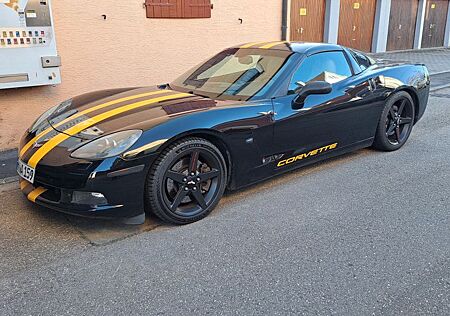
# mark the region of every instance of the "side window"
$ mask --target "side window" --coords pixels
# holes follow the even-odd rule
[[[352,75],[351,69],[343,52],[339,51],[329,52],[319,53],[306,58],[302,63],[293,77],[288,88],[290,93],[303,86],[307,83],[313,81],[325,81],[332,84],[340,81]]]
[[[374,62],[368,57],[362,53],[354,50],[350,50],[351,53],[353,57],[359,65],[362,70],[364,70],[371,66]]]

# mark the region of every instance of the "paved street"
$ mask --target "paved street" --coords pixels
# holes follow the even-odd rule
[[[415,127],[409,141],[399,152],[385,153],[367,149],[297,171],[226,196],[211,216],[197,223],[181,227],[166,226],[152,220],[139,227],[78,219],[35,207],[28,203],[17,189],[4,189],[0,194],[0,315],[66,315],[73,314],[96,315],[262,314],[383,315],[416,314],[449,315],[450,308],[450,90],[442,90],[431,97],[426,115]]]

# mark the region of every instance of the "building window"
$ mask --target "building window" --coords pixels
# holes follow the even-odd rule
[[[145,2],[147,18],[211,18],[211,11],[212,7],[211,0],[146,0]]]

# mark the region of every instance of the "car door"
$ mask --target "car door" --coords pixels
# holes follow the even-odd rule
[[[275,169],[282,169],[298,166],[354,148],[367,146],[373,138],[375,126],[373,122],[378,122],[376,117],[380,111],[374,106],[376,102],[373,93],[375,85],[368,72],[362,72],[356,75],[348,61],[350,57],[344,51],[338,50],[318,53],[304,58],[290,81],[289,90],[286,96],[273,99],[274,109],[274,145],[277,159],[275,165]],[[293,91],[311,81],[325,81],[331,84],[332,90],[329,94],[309,95],[300,109],[294,109],[292,105],[297,95]]]

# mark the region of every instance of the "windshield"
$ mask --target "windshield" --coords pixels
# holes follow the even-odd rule
[[[248,100],[254,96],[268,84],[281,68],[292,53],[288,51],[260,49],[245,49],[233,48],[225,50],[199,66],[195,67],[174,81],[170,86],[175,89],[185,91],[215,99],[230,100]]]

